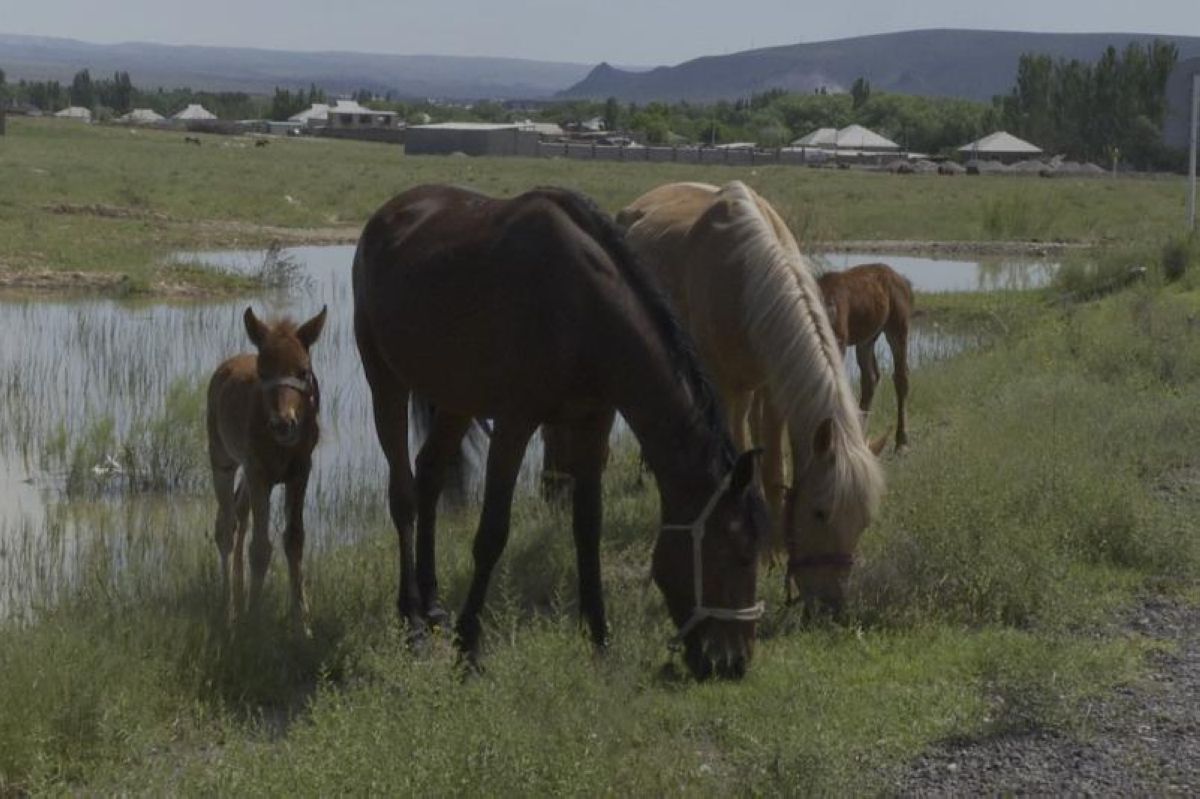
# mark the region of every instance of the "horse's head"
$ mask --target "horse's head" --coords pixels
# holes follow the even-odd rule
[[[683,646],[685,663],[699,680],[713,675],[740,678],[745,672],[753,653],[756,620],[762,615],[762,605],[755,602],[758,555],[770,527],[765,505],[754,479],[758,451],[741,454],[730,473],[711,495],[680,498],[679,504],[693,514],[690,523],[663,525],[653,554],[652,576],[664,595],[669,612],[679,629],[677,639]],[[664,508],[664,518],[678,518],[668,509]],[[698,515],[694,509],[703,506]]]
[[[788,554],[787,580],[789,596],[793,582],[806,609],[813,611],[823,609],[839,613],[844,602],[846,583],[861,534],[870,522],[877,506],[884,482],[876,457],[886,443],[886,436],[868,444],[858,429],[840,430],[831,417],[818,424],[813,437],[808,462],[797,466],[792,489],[788,491],[784,511],[784,525]]]
[[[271,435],[280,445],[291,446],[298,442],[305,422],[317,409],[317,385],[311,369],[310,350],[322,331],[326,318],[326,306],[313,318],[298,326],[287,320],[268,325],[257,318],[249,306],[243,317],[248,336],[258,351],[257,365],[263,403]]]

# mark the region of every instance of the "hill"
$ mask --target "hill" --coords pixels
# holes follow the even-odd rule
[[[589,65],[506,58],[369,54],[345,52],[300,52],[257,49],[167,45],[137,42],[103,45],[69,39],[0,34],[0,64],[11,82],[20,79],[70,81],[75,72],[87,67],[94,76],[109,76],[117,70],[128,71],[137,85],[267,93],[276,88],[307,88],[312,82],[332,92],[349,92],[364,88],[383,94],[390,91],[400,97],[465,100],[518,98],[523,99],[546,98],[587,76]]]
[[[1094,61],[1109,44],[1123,49],[1131,40],[1142,43],[1158,38],[1175,42],[1182,58],[1200,56],[1200,37],[1164,36],[1124,33],[1069,34],[931,29],[758,49],[720,56],[701,57],[675,66],[634,73],[601,63],[585,79],[558,95],[563,98],[602,99],[612,96],[624,101],[708,101],[737,98],[775,88],[807,93],[825,86],[831,91],[844,91],[860,76],[867,78],[876,90],[911,94],[985,100],[1011,89],[1020,55],[1027,52],[1047,53],[1057,57]]]

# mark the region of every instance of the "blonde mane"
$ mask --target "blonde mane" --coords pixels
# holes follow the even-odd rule
[[[874,513],[883,490],[883,475],[877,459],[868,447],[855,398],[844,371],[842,356],[827,316],[821,292],[811,268],[785,224],[771,206],[740,181],[725,185],[717,196],[733,206],[730,236],[737,241],[737,260],[746,264],[744,306],[751,344],[765,368],[769,395],[788,426],[793,456],[793,475],[803,473],[811,457],[815,430],[824,419],[832,419],[835,474],[827,484],[833,495],[826,497],[834,520],[865,524]]]

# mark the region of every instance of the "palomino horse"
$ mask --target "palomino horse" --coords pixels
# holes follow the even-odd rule
[[[778,531],[788,549],[788,584],[795,582],[805,602],[840,607],[858,539],[872,517],[883,488],[882,472],[868,444],[815,278],[789,230],[772,207],[743,183],[736,181],[722,187],[689,183],[664,185],[643,195],[618,214],[618,223],[627,228],[629,245],[654,271],[676,306],[723,398],[736,445],[747,446],[747,416],[757,391],[761,391],[761,418],[755,426],[755,442],[766,448],[762,475]],[[785,496],[783,441],[785,425],[790,445],[794,486]]]
[[[857,266],[841,272],[829,271],[818,278],[835,336],[844,353],[847,346],[854,346],[861,375],[861,411],[868,414],[880,374],[874,347],[881,333],[885,336],[892,353],[894,367],[893,376],[897,406],[897,419],[895,445],[898,450],[907,444],[905,403],[908,391],[907,343],[909,320],[914,306],[911,282],[885,264],[877,263]]]
[[[596,646],[605,645],[607,629],[600,576],[601,475],[614,409],[620,410],[641,443],[660,486],[662,519],[651,568],[677,629],[688,666],[696,676],[741,676],[749,662],[761,603],[756,604],[757,551],[767,532],[766,510],[755,484],[755,457],[750,453],[737,457],[711,387],[670,309],[629,253],[612,221],[583,197],[561,189],[539,189],[506,201],[447,186],[424,186],[407,191],[381,207],[364,227],[353,265],[356,339],[372,394],[377,433],[390,467],[389,504],[400,542],[399,611],[416,634],[446,616],[438,604],[435,559],[435,515],[445,465],[473,418],[493,419],[482,512],[474,544],[474,574],[456,629],[460,651],[476,663],[481,635],[480,615],[491,573],[507,541],[514,485],[528,441],[541,423],[565,424],[572,434],[573,528],[577,551],[581,611]],[[416,483],[409,462],[407,405],[416,392],[436,406],[433,426],[416,459]]]
[[[249,515],[253,513],[253,537],[250,544],[250,606],[253,611],[260,601],[264,577],[271,557],[269,534],[270,495],[275,484],[285,484],[287,519],[284,538],[292,595],[292,615],[300,629],[307,631],[307,610],[301,567],[305,535],[302,515],[304,498],[311,467],[312,452],[318,441],[319,386],[311,368],[310,351],[326,323],[326,308],[299,327],[287,319],[271,325],[261,322],[248,307],[244,315],[245,330],[258,353],[237,355],[221,364],[210,379],[207,398],[208,447],[218,508],[214,534],[220,554],[223,595],[227,613],[233,617],[241,612],[244,591],[243,547]],[[234,484],[239,467],[243,478]]]

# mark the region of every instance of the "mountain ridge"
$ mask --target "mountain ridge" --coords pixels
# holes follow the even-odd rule
[[[936,28],[886,33],[817,42],[775,46],[721,55],[702,56],[676,65],[636,73],[601,63],[580,82],[556,95],[562,99],[605,99],[610,96],[626,102],[681,101],[706,102],[733,99],[776,88],[807,93],[824,87],[832,91],[846,91],[857,77],[865,77],[877,91],[983,100],[1007,91],[1013,84],[1020,55],[1026,52],[1047,53],[1057,58],[1095,61],[1110,43],[1121,50],[1130,42],[1147,43],[1159,38],[1177,44],[1181,60],[1200,54],[1200,37],[1136,33],[1043,33]]]

